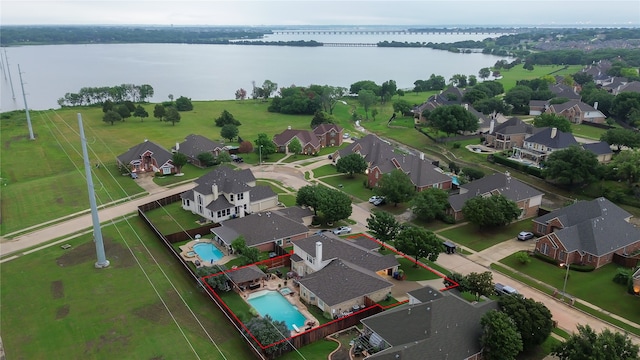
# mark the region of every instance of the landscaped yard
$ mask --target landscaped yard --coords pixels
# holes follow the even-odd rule
[[[577,297],[636,323],[640,323],[640,314],[638,310],[640,306],[640,297],[627,294],[625,286],[619,285],[612,281],[616,273],[618,266],[614,264],[610,264],[592,272],[586,272],[570,271],[567,283],[566,290],[569,295]],[[564,285],[564,280],[566,273],[566,269],[542,261],[535,258],[528,264],[524,265],[517,261],[514,254],[500,261],[502,263],[535,279],[539,280],[561,291]]]
[[[335,175],[340,174],[336,169],[335,165],[327,164],[314,169],[313,170],[314,177],[317,178],[330,175]]]
[[[489,229],[479,229],[476,225],[469,223],[450,229],[438,232],[438,234],[458,244],[469,248],[476,251],[481,251],[504,241],[515,238],[520,231],[531,231],[532,227],[532,222],[530,218],[515,222],[506,226]]]
[[[170,234],[193,228],[200,226],[197,221],[201,216],[191,213],[191,211],[182,209],[182,203],[179,201],[145,212],[145,213],[152,223],[164,234]]]
[[[414,281],[431,280],[441,278],[440,276],[431,271],[420,266],[415,267],[415,263],[412,259],[410,260],[403,257],[397,259],[400,264],[400,269],[404,270],[405,280],[408,281]]]
[[[207,296],[199,291],[194,280],[185,275],[176,263],[137,217],[103,227],[107,259],[112,263],[108,269],[95,269],[95,247],[90,233],[67,242],[73,246],[67,250],[53,246],[2,264],[0,271],[2,282],[0,324],[3,330],[2,339],[7,358],[24,359],[71,359],[90,358],[120,359],[129,358],[152,359],[180,359],[194,357],[223,360],[211,340],[224,352],[226,359],[254,359],[241,337]]]
[[[363,183],[368,178],[363,174],[357,174],[352,178],[348,177],[345,173],[337,176],[323,178],[319,180],[338,189],[355,198],[354,201],[367,201],[374,194],[372,190],[366,188]]]

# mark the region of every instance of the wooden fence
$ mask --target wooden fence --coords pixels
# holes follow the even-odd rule
[[[615,253],[613,255],[612,262],[623,267],[630,268],[635,268],[640,262],[640,255],[632,256],[623,255]]]
[[[191,229],[184,230],[179,232],[167,235],[164,235],[171,244],[175,243],[195,239],[197,234],[202,236],[211,234],[210,230],[217,227],[222,226],[218,223],[212,223],[206,225]]]

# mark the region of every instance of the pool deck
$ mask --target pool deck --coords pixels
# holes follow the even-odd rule
[[[178,247],[181,249],[180,255],[185,261],[189,261],[193,263],[197,266],[211,265],[209,261],[205,261],[198,256],[193,249],[194,245],[201,243],[207,243],[211,244],[215,246],[222,252],[224,256],[215,263],[224,264],[232,259],[236,258],[236,255],[224,255],[226,251],[217,246],[217,245],[213,240],[209,239],[200,239],[191,241],[186,244]],[[195,264],[197,260],[200,265]]]
[[[267,280],[263,280],[260,288],[253,290],[240,291],[240,293],[246,301],[249,294],[265,290],[279,291],[284,288],[288,288],[291,290],[291,294],[283,295],[284,298],[297,308],[300,313],[306,318],[305,326],[299,328],[300,332],[293,330],[291,332],[291,336],[304,332],[306,327],[310,326],[315,327],[319,326],[318,320],[308,311],[307,306],[302,303],[299,296],[298,289],[294,287],[292,278],[287,280],[287,285],[284,284],[285,280],[277,277],[274,275]]]

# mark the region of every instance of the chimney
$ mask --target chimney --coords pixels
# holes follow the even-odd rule
[[[212,186],[212,192],[214,200],[217,200],[218,196],[218,188],[217,184],[214,183]]]
[[[494,130],[495,122],[496,121],[492,119],[490,122],[489,134],[493,134]]]
[[[176,142],[175,150],[178,151],[179,151],[179,144],[180,143]]]
[[[316,245],[316,255],[317,265],[321,265],[322,261],[322,242],[318,241],[317,241],[315,245]]]
[[[596,111],[598,108],[598,102],[596,101],[593,106]]]
[[[551,129],[551,138],[555,138],[557,134],[557,127],[556,129],[555,127]]]

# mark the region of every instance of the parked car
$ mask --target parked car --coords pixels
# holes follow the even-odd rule
[[[344,135],[343,133],[343,139],[348,139],[350,138],[350,134],[349,133],[345,133]]]
[[[371,203],[376,206],[384,205],[386,202],[386,201],[385,197],[381,196],[373,202]]]
[[[496,283],[494,287],[495,291],[497,295],[515,295],[519,294],[517,290],[514,288],[507,285],[504,285],[500,283]]]
[[[232,160],[237,163],[242,163],[244,162],[243,158],[239,157],[236,157]]]
[[[333,230],[333,233],[336,235],[346,234],[351,232],[352,229],[350,227],[346,226],[342,226]]]
[[[375,196],[370,197],[368,201],[370,202],[368,203],[373,203],[377,200],[381,198],[381,196],[379,196],[373,195]]]
[[[518,240],[525,241],[533,238],[534,236],[535,235],[531,232],[530,232],[523,231],[519,233],[517,237]]]

